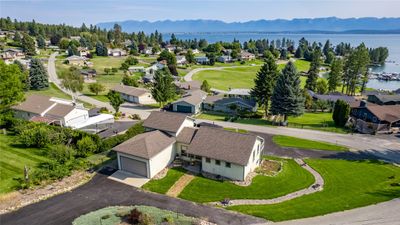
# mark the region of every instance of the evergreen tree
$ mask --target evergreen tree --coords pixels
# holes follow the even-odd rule
[[[284,115],[285,122],[288,116],[298,116],[303,114],[304,110],[304,99],[300,85],[300,77],[296,70],[295,66],[293,62],[289,61],[289,62],[282,71],[277,80],[271,99],[271,113],[275,115]]]
[[[331,44],[329,39],[328,39],[325,44],[323,48],[323,53],[326,58],[328,57],[329,52],[333,51],[332,50]]]
[[[211,91],[211,87],[207,81],[208,80],[205,80],[202,82],[201,89],[202,90],[208,93]]]
[[[169,52],[168,50],[165,50],[161,52],[157,60],[158,61],[166,60],[168,66],[169,72],[176,76],[177,74],[178,76],[177,67],[177,63],[176,58],[174,54]]]
[[[340,99],[335,102],[332,118],[336,126],[338,126],[343,127],[346,123],[348,120],[350,112],[350,107],[348,103]]]
[[[253,98],[256,99],[259,105],[264,107],[265,114],[267,117],[268,113],[269,102],[273,93],[277,77],[279,76],[279,71],[278,73],[277,65],[272,55],[269,55],[266,60],[264,64],[258,72],[254,81],[255,85],[252,89],[250,93]]]
[[[98,42],[96,44],[96,55],[99,56],[106,56],[108,55],[108,51],[106,47],[102,44],[104,43]]]
[[[343,61],[340,59],[334,59],[331,65],[331,70],[328,77],[328,91],[331,92],[336,90],[336,89],[339,85],[343,75]]]
[[[152,95],[155,100],[159,103],[161,107],[167,102],[174,97],[175,93],[175,90],[171,73],[165,68],[161,70],[157,70],[154,77],[155,82],[153,87],[151,90]]]
[[[304,52],[301,46],[299,46],[296,51],[295,53],[295,57],[300,59],[301,58],[305,57],[304,56]]]
[[[20,33],[18,32],[16,32],[14,36],[13,41],[17,43],[20,43],[22,39]]]
[[[172,33],[170,41],[171,42],[169,43],[174,45],[178,43],[178,41],[174,33]]]
[[[74,44],[73,44],[69,46],[68,49],[68,56],[76,55],[79,56],[80,54],[77,48]]]
[[[313,53],[312,60],[309,71],[308,72],[308,76],[306,82],[305,88],[309,90],[315,91],[316,90],[316,86],[319,75],[319,69],[321,65],[321,53],[319,49],[315,49]]]
[[[109,100],[111,105],[117,113],[119,112],[119,108],[122,103],[124,103],[124,101],[120,94],[121,93],[116,92],[112,90],[110,90],[107,95],[107,97]]]
[[[40,90],[49,87],[49,84],[47,71],[40,60],[41,59],[33,58],[31,60],[31,67],[29,72],[29,76],[30,88],[34,90]]]
[[[43,49],[46,47],[45,38],[44,40],[43,36],[39,35],[37,39],[37,42],[38,48]]]
[[[22,44],[22,48],[25,53],[30,56],[32,56],[36,55],[35,43],[33,39],[27,34],[25,34],[23,35]]]
[[[355,95],[356,90],[361,83],[361,91],[363,91],[368,80],[368,73],[369,56],[368,50],[363,42],[355,49],[350,53],[346,59],[343,82],[344,83],[342,91],[344,90],[344,87],[346,87],[346,94],[351,95]]]

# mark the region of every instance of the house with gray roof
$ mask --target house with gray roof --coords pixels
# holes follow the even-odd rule
[[[172,110],[175,112],[180,112],[185,113],[196,114],[200,112],[202,104],[207,95],[207,93],[201,90],[194,90],[185,95],[181,98],[172,103]]]
[[[374,95],[368,95],[368,102],[369,102],[380,105],[400,105],[400,95],[394,95],[380,94],[376,94]]]
[[[120,170],[142,177],[152,178],[170,164],[178,157],[185,162],[198,167],[200,172],[214,175],[234,180],[245,180],[248,174],[256,169],[261,163],[264,144],[263,138],[253,134],[245,134],[229,131],[219,128],[203,126],[199,128],[195,127],[192,119],[183,114],[168,112],[152,112],[150,116],[144,121],[143,125],[147,132],[136,136],[128,140],[113,148],[113,150],[117,152],[118,166]]]
[[[203,103],[203,110],[208,111],[212,111],[228,113],[234,113],[237,111],[243,111],[256,112],[257,110],[257,102],[252,99],[247,99],[236,97],[225,97],[221,95],[217,95],[213,96],[207,96]]]
[[[134,87],[120,84],[113,87],[110,89],[116,92],[120,93],[121,96],[125,101],[134,103],[143,104],[152,104],[156,103],[156,102],[152,96],[150,90],[143,88]]]

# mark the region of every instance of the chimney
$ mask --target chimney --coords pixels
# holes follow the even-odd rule
[[[361,100],[360,103],[360,105],[358,106],[362,107],[366,107],[367,105],[367,101],[365,100]]]

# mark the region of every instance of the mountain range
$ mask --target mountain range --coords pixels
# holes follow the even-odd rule
[[[155,22],[134,20],[107,22],[98,23],[97,26],[111,30],[116,23],[120,25],[125,32],[134,32],[143,31],[147,33],[153,32],[156,30],[163,33],[187,33],[210,32],[300,32],[325,33],[329,32],[338,33],[400,33],[400,17],[396,18],[377,18],[373,17],[355,18],[348,18],[344,19],[335,17],[329,17],[325,18],[307,18],[287,20],[286,19],[264,20],[259,20],[243,22],[226,22],[218,20],[204,20],[200,19],[194,20],[178,20],[174,21],[170,20],[154,21]]]

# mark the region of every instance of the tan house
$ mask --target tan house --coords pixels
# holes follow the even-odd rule
[[[240,55],[240,59],[244,61],[254,60],[256,58],[255,55],[246,51],[241,51]]]
[[[134,103],[143,104],[155,104],[156,102],[152,96],[150,91],[149,90],[144,88],[140,88],[124,85],[120,84],[122,85],[117,85],[110,89],[122,94],[121,95],[121,96],[125,101]]]
[[[143,125],[147,132],[134,137],[119,145],[112,149],[117,152],[118,165],[120,170],[141,176],[151,178],[175,160],[176,155],[186,163],[190,163],[193,167],[197,167],[199,172],[228,178],[234,180],[244,180],[250,172],[260,165],[264,146],[264,141],[261,137],[250,134],[244,134],[225,130],[220,128],[205,127],[195,128],[193,119],[182,114],[167,112],[152,112],[150,116],[144,121]]]
[[[108,49],[108,55],[111,56],[117,57],[126,56],[127,54],[127,52],[126,51],[122,49],[117,48],[115,49]]]
[[[73,55],[68,57],[67,56],[66,61],[67,63],[74,66],[82,66],[86,65],[87,62],[87,58],[85,57]]]
[[[196,114],[200,112],[201,110],[202,103],[207,96],[207,93],[201,90],[194,90],[185,95],[181,98],[172,103],[172,110],[175,112],[180,112],[185,113]]]
[[[20,49],[10,48],[5,50],[0,54],[0,55],[3,60],[10,60],[21,59],[25,57],[25,53]]]

